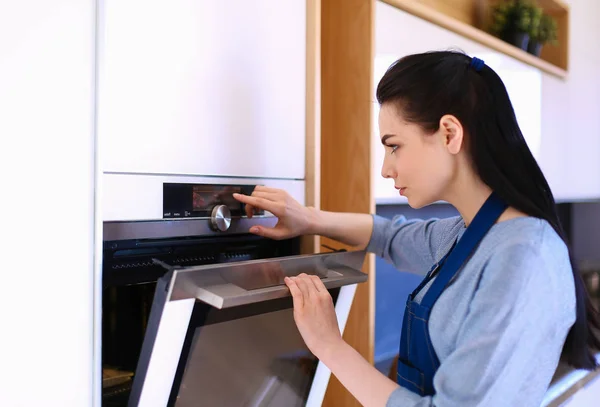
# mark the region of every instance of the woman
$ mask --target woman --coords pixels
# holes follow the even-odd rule
[[[308,347],[364,406],[539,406],[561,356],[574,367],[592,369],[597,365],[590,349],[600,345],[590,326],[600,327],[598,315],[591,306],[581,279],[573,269],[550,188],[521,134],[507,91],[498,75],[482,61],[457,52],[433,52],[403,57],[389,68],[377,87],[380,137],[386,152],[381,176],[393,179],[400,194],[406,196],[410,206],[416,209],[440,200],[450,202],[461,216],[439,220],[406,220],[402,215],[391,220],[365,214],[331,213],[302,206],[283,191],[259,186],[251,196],[236,195],[236,199],[246,203],[249,217],[255,208],[267,209],[279,218],[275,228],[253,228],[251,232],[277,240],[305,234],[320,234],[374,253],[393,263],[399,269],[426,274],[422,284],[409,296],[405,310],[396,383],[377,371],[341,338],[330,295],[318,278],[303,275],[285,280],[293,296],[295,321]]]

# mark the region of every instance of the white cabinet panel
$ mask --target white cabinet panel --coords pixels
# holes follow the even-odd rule
[[[2,228],[2,294],[0,298],[0,315],[2,338],[0,349],[0,406],[100,407],[101,372],[99,296],[101,288],[99,262],[94,250],[101,249],[101,227],[95,211],[94,92],[95,0],[31,0],[26,1],[0,1],[0,133],[3,143],[0,153],[0,177],[3,190],[0,211],[3,215]]]
[[[306,36],[306,3],[302,1],[172,0],[167,1],[105,0],[101,23],[99,102],[99,135],[103,149],[103,170],[107,172],[268,177],[303,179],[305,162]]]

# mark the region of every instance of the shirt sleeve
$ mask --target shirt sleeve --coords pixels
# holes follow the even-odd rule
[[[457,337],[456,349],[441,363],[434,377],[435,396],[431,397],[422,397],[404,388],[400,387],[393,392],[387,402],[387,407],[495,407],[519,405],[519,395],[521,391],[538,392],[540,402],[547,387],[527,388],[529,381],[537,375],[536,370],[546,363],[557,363],[566,335],[575,317],[563,319],[556,306],[556,289],[553,292],[548,273],[553,268],[539,256],[534,245],[519,244],[490,259],[482,274],[477,291],[472,299],[470,309]],[[545,367],[550,373],[557,366]]]
[[[373,215],[373,231],[366,250],[383,258],[400,270],[424,275],[441,256],[438,256],[440,249],[450,249],[452,242],[449,236],[457,234],[460,218],[456,217],[441,219],[431,219],[427,220],[415,219],[407,220],[405,216],[401,215],[395,217],[391,220],[377,215]]]

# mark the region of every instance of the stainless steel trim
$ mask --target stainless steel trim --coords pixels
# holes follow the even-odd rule
[[[103,227],[103,240],[107,241],[133,239],[172,238],[187,236],[219,236],[241,234],[247,233],[251,226],[258,225],[268,227],[272,227],[277,223],[277,218],[273,216],[255,216],[250,219],[245,217],[232,219],[231,224],[228,230],[223,232],[213,230],[210,225],[210,218],[197,218],[156,220],[142,221],[104,222]]]
[[[366,281],[368,276],[360,271],[367,251],[352,251],[283,257],[275,259],[256,260],[212,265],[196,266],[180,270],[175,270],[170,284],[169,301],[194,298],[209,304],[219,309],[226,308],[290,296],[290,292],[283,280],[285,276],[295,276],[303,273],[319,276],[327,289],[334,288]]]
[[[235,180],[249,180],[259,185],[263,185],[265,180],[299,181],[306,181],[302,178],[277,177],[271,176],[267,177],[253,176],[231,175],[198,174],[182,173],[162,173],[146,172],[124,171],[105,171],[104,174],[117,175],[132,175],[149,176],[166,177],[164,176],[173,177],[186,177],[190,178],[192,177],[210,179],[216,179],[220,180],[224,179]],[[224,184],[228,183],[237,185],[236,181],[226,181],[228,182],[216,181],[220,184]]]

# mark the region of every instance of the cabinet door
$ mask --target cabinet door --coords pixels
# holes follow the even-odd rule
[[[103,153],[103,171],[111,172],[270,177],[303,179],[304,175],[305,139],[306,3],[302,1],[173,0],[168,1],[110,0],[104,3],[101,19],[99,98],[99,132]]]
[[[25,1],[0,1],[0,162],[2,230],[2,293],[0,297],[0,316],[2,337],[0,349],[0,406],[55,406],[66,407],[101,406],[101,329],[102,325],[100,299],[102,283],[100,262],[101,244],[101,219],[95,194],[96,190],[94,113],[95,99],[95,0],[30,0]]]

